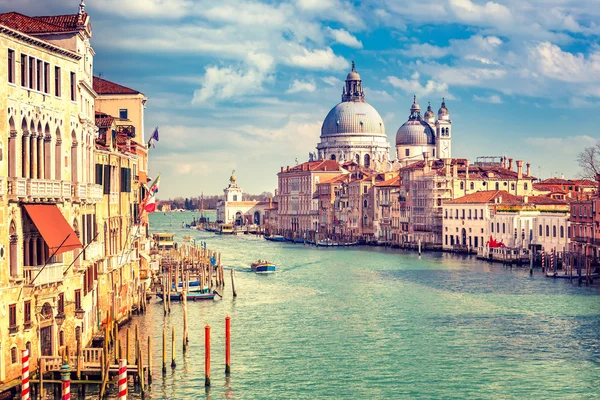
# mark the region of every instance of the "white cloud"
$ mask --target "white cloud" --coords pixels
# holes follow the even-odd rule
[[[327,30],[330,36],[337,42],[346,46],[354,48],[362,48],[363,46],[361,42],[354,36],[347,31],[343,29],[333,29],[328,27]]]
[[[312,51],[305,48],[300,50],[299,54],[292,55],[286,60],[283,61],[288,65],[309,69],[318,70],[343,70],[349,68],[349,62],[342,57],[335,55],[331,48],[312,50]]]
[[[473,98],[475,101],[488,103],[495,104],[502,104],[503,102],[502,98],[498,95],[481,96],[475,95],[474,94]]]
[[[414,94],[419,97],[430,96],[436,96],[440,97],[444,96],[449,99],[454,99],[454,97],[449,93],[447,84],[443,82],[433,80],[433,79],[428,80],[424,86],[419,81],[420,77],[419,73],[414,73],[410,80],[406,79],[402,79],[394,76],[388,76],[386,79],[392,86],[401,90],[408,94]]]
[[[403,55],[413,58],[421,58],[430,59],[443,58],[451,53],[450,47],[441,47],[432,45],[427,43],[421,44],[414,44],[410,45],[408,49],[402,51]]]
[[[326,77],[321,77],[322,81],[331,86],[336,86],[342,84],[342,82],[339,78],[332,76],[328,76]]]
[[[591,82],[600,83],[600,51],[597,49],[586,57],[582,54],[575,54],[564,51],[558,46],[548,42],[543,42],[532,48],[530,55],[530,59],[534,65],[536,65],[539,73],[553,79],[568,82]]]
[[[512,16],[510,9],[501,4],[490,1],[481,6],[472,2],[471,0],[449,0],[450,9],[459,20],[470,22],[483,22],[510,23]]]
[[[294,80],[290,85],[286,93],[295,93],[304,91],[307,92],[313,92],[316,90],[316,86],[315,82],[311,81],[306,81]]]

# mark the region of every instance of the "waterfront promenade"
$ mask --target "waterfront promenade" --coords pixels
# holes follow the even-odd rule
[[[164,320],[161,302],[152,299],[146,316],[138,318],[142,336],[154,335],[154,382],[147,397],[152,399],[227,398],[259,399],[370,398],[594,398],[598,391],[597,378],[600,374],[600,289],[539,277],[529,278],[527,269],[510,268],[446,254],[426,252],[420,260],[416,254],[380,248],[319,249],[308,246],[270,243],[261,238],[222,236],[181,228],[181,221],[191,220],[191,213],[174,214],[171,227],[168,214],[156,213],[150,217],[153,231],[172,231],[180,241],[187,234],[209,242],[207,246],[222,252],[224,266],[236,268],[238,297],[233,301],[230,286],[225,287],[223,301],[189,303],[190,347],[184,359],[181,350],[181,308],[173,303],[171,314]],[[169,329],[172,323],[177,327],[177,368],[163,377],[160,372],[161,340],[163,320]],[[204,388],[203,328],[207,321],[212,326],[212,386],[207,393]],[[226,380],[224,373],[224,318],[228,313],[232,319],[232,375]],[[260,276],[249,272],[249,263],[259,257],[277,263],[278,273],[272,276]]]

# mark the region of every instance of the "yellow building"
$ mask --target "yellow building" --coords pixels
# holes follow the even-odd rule
[[[92,34],[89,16],[81,5],[79,12],[71,15],[40,17],[29,17],[16,13],[0,14],[0,106],[4,115],[0,120],[0,296],[2,311],[0,315],[0,381],[8,382],[21,376],[20,349],[30,349],[32,370],[36,368],[40,356],[56,356],[60,347],[80,337],[85,344],[90,339],[96,322],[96,279],[101,255],[96,238],[96,206],[102,195],[102,188],[94,182],[94,143],[96,132],[93,116],[94,92],[92,85],[94,51],[88,42]],[[82,247],[89,244],[87,253],[81,254]]]

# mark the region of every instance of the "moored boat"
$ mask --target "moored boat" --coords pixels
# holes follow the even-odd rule
[[[335,242],[328,238],[317,242],[317,246],[329,247],[333,247],[340,246],[340,243]]]
[[[215,296],[215,292],[205,291],[192,291],[186,293],[186,300],[190,301],[205,300],[213,300]],[[182,292],[176,292],[170,294],[170,301],[182,301]],[[162,293],[156,293],[157,297],[163,299],[163,301],[166,296]]]
[[[280,242],[284,242],[288,240],[284,237],[279,235],[265,235],[264,238],[269,241]]]
[[[262,260],[258,260],[258,261],[251,264],[251,267],[254,272],[264,274],[273,273],[277,270],[274,264],[267,261]]]

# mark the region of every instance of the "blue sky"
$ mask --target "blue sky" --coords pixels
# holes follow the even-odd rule
[[[222,192],[233,169],[241,186],[248,192],[274,191],[279,167],[305,161],[319,140],[321,124],[329,109],[339,102],[343,81],[353,59],[363,80],[367,100],[383,116],[389,141],[394,147],[396,130],[406,121],[414,93],[423,109],[430,100],[435,111],[445,96],[453,124],[453,156],[474,159],[481,155],[503,155],[531,162],[534,175],[544,178],[561,173],[569,177],[578,175],[577,152],[599,139],[600,107],[600,9],[596,0],[506,0],[497,2],[478,0],[384,0],[357,2],[338,0],[292,0],[288,1],[230,0],[208,1],[183,0],[88,0],[86,10],[92,17],[95,74],[144,92],[149,98],[146,114],[147,137],[154,126],[160,126],[160,142],[151,150],[150,167],[152,176],[161,173],[161,198]],[[0,9],[34,15],[76,12],[79,0],[0,1]]]

